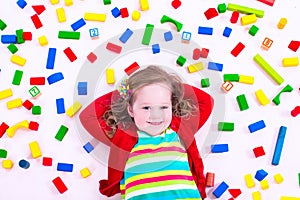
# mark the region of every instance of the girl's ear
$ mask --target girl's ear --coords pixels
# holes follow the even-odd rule
[[[131,105],[128,105],[127,108],[128,114],[132,117],[134,117],[133,110]]]

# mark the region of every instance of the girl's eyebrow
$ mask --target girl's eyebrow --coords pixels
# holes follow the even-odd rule
[[[159,104],[169,105],[171,103],[167,102],[160,102]],[[142,103],[141,106],[146,105],[152,104],[153,103],[144,102],[146,103]]]

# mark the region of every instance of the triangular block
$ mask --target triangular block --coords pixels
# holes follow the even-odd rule
[[[45,11],[45,6],[43,5],[36,5],[32,6],[32,7],[37,14],[39,15],[43,12]]]
[[[231,194],[233,198],[236,198],[241,194],[241,190],[239,189],[228,189],[229,193]]]

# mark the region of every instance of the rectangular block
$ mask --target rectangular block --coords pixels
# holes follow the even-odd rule
[[[279,130],[279,131],[276,144],[274,152],[272,161],[272,165],[278,165],[279,163],[282,151],[285,138],[287,127],[283,126],[281,126]]]
[[[264,106],[270,103],[270,101],[263,91],[264,90],[260,89],[255,92],[256,97],[260,103],[260,104]]]
[[[261,198],[262,200],[261,195],[259,191],[254,191],[256,192],[252,192],[252,194],[253,200],[261,200]]]
[[[73,61],[77,60],[77,57],[73,51],[70,47],[68,47],[63,51],[70,61],[71,62],[75,62]]]
[[[0,158],[6,158],[7,156],[7,151],[4,149],[0,149]],[[0,136],[0,138],[1,138],[1,137]]]
[[[29,143],[30,150],[33,158],[37,158],[42,156],[42,155],[39,145],[37,141],[32,141],[34,142]]]
[[[254,84],[254,76],[240,75],[239,78],[239,80],[237,80],[241,83],[252,84]]]
[[[108,42],[106,46],[106,49],[119,54],[121,52],[122,48],[121,46],[114,44],[110,42]]]
[[[291,67],[298,66],[299,64],[299,58],[297,57],[293,57],[289,58],[283,58],[282,61],[282,65],[285,67]]]
[[[209,62],[208,65],[208,69],[213,70],[220,71],[221,72],[223,68],[223,64],[213,62]]]
[[[45,85],[45,77],[30,77],[30,85]]]
[[[204,66],[202,62],[197,62],[199,63],[195,63],[188,66],[187,68],[189,72],[189,73],[193,73],[204,69]]]
[[[82,147],[87,151],[85,152],[90,153],[93,149],[94,151],[94,149],[93,145],[89,142],[88,142]]]
[[[254,14],[258,17],[262,18],[264,15],[264,11],[262,10],[257,9],[244,6],[231,3],[228,3],[227,8],[227,10],[232,11],[238,11],[239,13],[248,14]]]
[[[78,89],[78,95],[87,95],[87,84],[89,83],[85,82],[78,82],[78,87],[77,85]]]
[[[56,99],[56,102],[57,114],[61,114],[66,112],[65,111],[64,98],[58,98],[60,99]]]
[[[222,196],[225,191],[230,187],[223,181],[213,192],[214,196],[218,198]]]
[[[233,131],[234,129],[234,123],[230,122],[219,122],[218,125],[218,130],[221,131]]]
[[[13,80],[12,83],[14,85],[20,85],[22,79],[23,73],[24,72],[20,70],[16,70],[14,74]]]
[[[74,31],[76,31],[85,25],[86,25],[86,23],[84,19],[82,18],[72,24],[71,27],[73,30]]]
[[[245,47],[245,45],[243,43],[239,42],[234,48],[231,52],[231,54],[235,57],[237,57],[240,53]]]
[[[211,145],[211,152],[214,153],[220,153],[227,152],[229,151],[228,144],[213,144],[215,145]]]
[[[74,104],[67,109],[66,114],[70,117],[72,117],[81,109],[82,105],[80,102],[76,101]]]
[[[259,120],[261,121],[258,121],[254,123],[249,125],[248,128],[250,132],[251,133],[255,132],[266,127],[266,126],[263,120]]]
[[[47,61],[46,65],[46,69],[54,69],[54,65],[56,56],[56,48],[49,48],[48,53]]]
[[[9,109],[18,108],[16,107],[21,107],[23,102],[22,103],[22,99],[21,98],[17,98],[12,100],[11,100],[6,103],[7,104],[7,108]]]
[[[24,66],[26,63],[26,59],[21,57],[22,56],[20,56],[13,54],[11,57],[10,61],[15,64],[19,65],[20,66]]]
[[[52,180],[53,183],[57,189],[61,194],[68,190],[68,189],[60,177],[58,177]]]
[[[66,17],[65,13],[64,8],[57,8],[56,11],[57,18],[60,23],[65,22],[66,22]]]
[[[13,96],[13,93],[11,88],[10,88],[0,91],[0,100]]]
[[[112,68],[107,68],[106,71],[106,80],[107,84],[114,84],[115,83],[114,74],[114,69]]]
[[[233,82],[238,82],[239,80],[239,74],[224,74],[223,76],[223,80],[224,82],[228,81]]]
[[[255,184],[254,180],[251,174],[246,174],[244,177],[246,184],[248,188],[252,188],[256,185]]]
[[[61,125],[58,131],[55,136],[55,140],[56,139],[60,141],[62,141],[68,131],[68,128],[66,126],[62,125]]]
[[[73,164],[63,163],[58,163],[57,166],[57,171],[72,172],[73,170]]]
[[[243,26],[251,24],[256,22],[257,20],[257,18],[255,14],[251,14],[243,16],[241,18],[241,23]]]
[[[92,21],[105,22],[106,20],[106,14],[94,13],[84,13],[84,19],[88,21]]]
[[[125,32],[121,35],[119,39],[122,43],[126,43],[131,36],[132,36],[133,32],[134,31],[131,31],[128,27]]]
[[[142,44],[147,45],[149,45],[151,40],[152,34],[154,29],[154,25],[150,24],[147,24],[146,26],[142,40]]]
[[[211,27],[207,27],[199,26],[198,29],[198,34],[208,35],[212,35],[213,33],[213,28]]]
[[[237,95],[236,99],[238,103],[240,110],[241,111],[247,110],[249,108],[246,98],[247,97],[243,94],[238,96]]]
[[[38,15],[36,14],[32,16],[31,15],[31,19],[36,29],[38,29],[42,27],[43,25],[40,20]]]
[[[4,135],[6,131],[9,127],[5,122],[2,122],[0,126],[0,138]]]
[[[1,43],[6,44],[15,43],[13,44],[17,43],[17,39],[16,35],[1,35]]]
[[[80,38],[80,32],[66,31],[59,31],[58,36],[59,39],[72,39],[79,40]]]

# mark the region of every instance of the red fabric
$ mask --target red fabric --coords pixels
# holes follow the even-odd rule
[[[130,152],[138,140],[137,135],[137,129],[133,123],[128,129],[124,130],[120,128],[117,130],[113,138],[107,137],[104,131],[110,129],[102,118],[102,116],[106,110],[110,108],[111,103],[114,98],[121,98],[116,90],[98,98],[86,107],[81,113],[79,117],[83,126],[90,134],[101,142],[111,147],[110,148],[108,163],[108,180],[99,180],[99,189],[102,194],[110,197],[120,192],[120,182],[123,176],[123,171]],[[186,147],[190,168],[194,179],[203,199],[206,198],[205,185],[204,166],[197,147],[194,136],[207,120],[211,113],[213,106],[213,100],[211,96],[198,88],[185,84],[184,85],[184,99],[188,99],[199,108],[199,112],[186,119],[173,116],[170,126],[179,136],[183,141]]]

